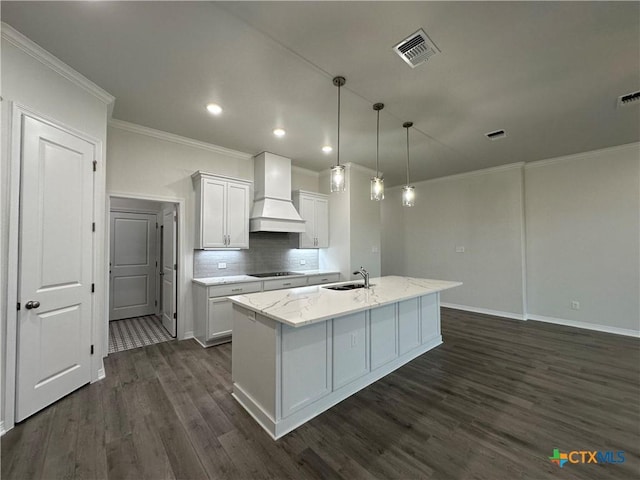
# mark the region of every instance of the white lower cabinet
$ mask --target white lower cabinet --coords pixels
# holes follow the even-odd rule
[[[421,343],[420,329],[419,306],[420,298],[413,298],[399,303],[398,322],[399,350],[399,354],[402,355],[418,347]]]
[[[371,369],[374,370],[383,365],[398,357],[397,331],[396,304],[388,305],[372,310],[370,314],[371,344]]]
[[[226,298],[209,298],[208,302],[207,333],[208,339],[212,339],[220,336],[231,335],[232,331],[232,315],[233,313],[232,302]]]
[[[193,283],[194,301],[194,337],[202,346],[207,347],[231,341],[233,326],[233,311],[232,302],[226,297],[264,291],[286,289],[310,285],[317,285],[338,282],[340,278],[340,273],[330,273],[326,274],[316,274],[290,278],[277,278],[260,281],[204,286],[198,283]]]

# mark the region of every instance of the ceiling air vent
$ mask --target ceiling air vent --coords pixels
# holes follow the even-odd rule
[[[620,96],[617,101],[618,107],[631,105],[632,104],[638,102],[640,99],[640,91],[636,91],[631,93]]]
[[[393,48],[396,53],[410,66],[413,68],[425,62],[431,57],[440,51],[430,39],[424,31],[421,29],[403,40],[395,46]]]
[[[503,130],[495,130],[497,131],[490,132],[485,134],[486,137],[491,140],[497,140],[505,137],[506,135],[505,131]]]

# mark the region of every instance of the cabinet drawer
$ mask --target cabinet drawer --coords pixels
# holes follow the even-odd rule
[[[308,275],[308,285],[316,285],[329,283],[340,282],[340,273],[332,273],[328,274]]]
[[[249,282],[247,283],[237,283],[233,284],[212,286],[208,287],[208,297],[223,297],[257,292],[261,292],[261,282]]]
[[[264,281],[264,291],[293,288],[307,285],[307,277],[297,277],[295,278],[267,280]]]

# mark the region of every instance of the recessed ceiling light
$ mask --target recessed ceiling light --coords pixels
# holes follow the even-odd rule
[[[214,103],[206,104],[206,108],[208,112],[214,115],[218,115],[222,113],[223,109],[219,105]]]
[[[282,137],[285,136],[286,132],[284,129],[280,128],[277,128],[273,130],[273,134],[278,137]]]
[[[322,147],[322,151],[327,154],[332,152],[333,148],[331,147],[332,146],[326,145]]]

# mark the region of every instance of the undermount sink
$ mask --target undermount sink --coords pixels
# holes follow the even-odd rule
[[[326,286],[322,287],[328,289],[338,291],[347,291],[355,289],[364,288],[364,284],[360,283],[353,283],[349,284],[346,284],[330,286]]]

